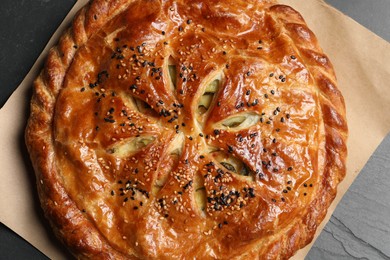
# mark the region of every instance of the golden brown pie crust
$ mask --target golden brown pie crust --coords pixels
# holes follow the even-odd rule
[[[156,258],[286,259],[310,242],[336,193],[337,186],[345,174],[347,129],[344,100],[336,85],[336,78],[331,63],[319,46],[316,37],[308,28],[300,14],[290,7],[272,1],[152,0],[94,0],[78,12],[70,29],[64,33],[57,46],[51,49],[44,68],[34,83],[30,117],[26,131],[26,142],[35,170],[41,205],[56,234],[76,257],[83,258],[121,259]]]

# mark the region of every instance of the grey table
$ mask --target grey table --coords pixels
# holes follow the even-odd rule
[[[332,217],[307,257],[308,260],[327,259],[390,259],[390,139],[389,135],[378,148],[346,194],[334,213]],[[41,52],[50,37],[75,2],[75,0],[19,0],[2,0],[0,7],[0,106],[2,106],[13,90],[17,87]],[[353,18],[388,41],[390,41],[390,0],[325,0],[330,4]],[[45,256],[36,250],[3,225],[0,225],[0,259],[45,259]]]

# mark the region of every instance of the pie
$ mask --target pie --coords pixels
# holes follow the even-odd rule
[[[223,1],[209,0],[94,0],[80,10],[56,47],[52,48],[42,71],[34,83],[30,117],[26,131],[26,142],[35,171],[40,201],[45,214],[57,236],[76,257],[99,259],[211,259],[286,259],[310,242],[336,194],[337,185],[345,177],[347,128],[344,100],[337,86],[333,67],[299,13],[289,7],[270,0]]]

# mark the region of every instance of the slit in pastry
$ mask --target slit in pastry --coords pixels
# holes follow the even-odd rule
[[[153,136],[147,135],[142,135],[144,136],[134,137],[128,138],[114,144],[107,149],[107,152],[121,158],[128,157],[137,153],[142,150],[153,142],[157,139]]]
[[[152,188],[152,192],[155,196],[162,189],[166,182],[169,176],[173,169],[177,166],[182,153],[184,141],[184,135],[185,134],[181,133],[177,135],[174,138],[167,149],[166,153],[166,157],[162,160],[157,174],[155,182]]]
[[[216,93],[219,91],[221,82],[221,75],[219,75],[219,76],[207,84],[206,88],[205,88],[204,92],[200,98],[198,105],[198,114],[201,115],[205,114],[209,109],[211,105]]]
[[[133,97],[135,108],[141,113],[145,115],[154,117],[158,117],[158,113],[154,110],[153,110],[149,104],[138,98],[134,97]]]
[[[215,128],[228,130],[233,131],[238,131],[240,130],[249,128],[254,125],[258,124],[260,117],[261,116],[255,113],[240,113],[225,119],[221,121],[215,125]]]
[[[237,158],[231,155],[219,150],[212,152],[211,155],[214,159],[216,161],[222,166],[221,168],[226,170],[234,174],[239,178],[249,181],[253,181],[253,175],[251,169],[243,162]]]
[[[177,66],[175,61],[171,55],[168,59],[168,71],[171,87],[174,90],[176,90],[177,82]]]
[[[194,176],[194,186],[193,184],[194,190],[194,197],[195,203],[200,215],[204,217],[206,216],[205,213],[207,202],[207,195],[203,180],[199,173]]]

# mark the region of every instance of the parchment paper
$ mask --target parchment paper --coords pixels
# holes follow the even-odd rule
[[[343,195],[376,148],[390,130],[390,88],[387,83],[390,78],[390,44],[372,33],[341,13],[325,4],[322,0],[281,0],[281,2],[292,6],[302,14],[309,26],[317,36],[324,51],[330,58],[335,68],[338,78],[339,86],[346,100],[348,122],[350,131],[348,144],[349,152],[347,176],[338,188],[338,195],[328,212],[326,219],[318,229],[317,236],[325,225]],[[74,14],[88,1],[79,0],[54,35],[29,73],[5,105],[0,111],[0,142],[1,146],[0,153],[1,176],[0,189],[0,220],[52,259],[62,259],[69,258],[68,254],[52,235],[47,223],[42,216],[36,193],[34,174],[29,161],[24,144],[24,129],[26,122],[32,82],[41,69],[42,63],[50,47],[56,43],[60,35],[69,24]],[[303,259],[312,245],[309,245],[295,254],[294,259]]]

